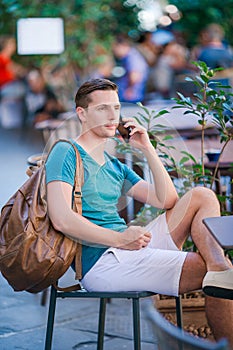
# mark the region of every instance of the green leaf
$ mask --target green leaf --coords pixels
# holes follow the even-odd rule
[[[192,110],[186,110],[183,114],[185,115],[190,114],[194,114],[194,111]]]
[[[203,82],[204,81],[206,83],[210,82],[209,81],[209,79],[206,75],[200,74],[200,76]],[[199,78],[199,77],[198,76],[198,78]]]
[[[170,135],[168,135],[164,137],[163,140],[163,141],[170,140],[174,139],[174,137]]]
[[[166,110],[162,110],[160,111],[159,111],[157,115],[154,117],[159,117],[165,114],[171,113],[170,112]]]
[[[205,120],[198,120],[198,123],[203,126],[205,126],[206,122]]]
[[[156,150],[157,146],[157,141],[153,139],[154,140],[150,140],[151,143]]]
[[[194,82],[194,79],[190,77],[185,77],[185,81],[192,82]]]
[[[187,156],[196,164],[197,164],[197,162],[193,155],[190,153],[185,151],[181,151],[181,153],[186,155]]]
[[[148,123],[150,119],[143,114],[144,113],[139,112],[137,113],[140,117],[141,115],[141,117],[144,121]]]
[[[189,157],[182,157],[182,158],[179,162],[180,166],[181,165],[189,161]]]
[[[197,81],[202,85],[204,85],[206,83],[205,80],[204,81],[201,77],[197,76],[196,77],[196,81]]]

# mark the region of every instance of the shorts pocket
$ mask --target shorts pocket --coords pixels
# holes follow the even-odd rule
[[[108,255],[110,259],[110,253],[112,257],[119,263],[120,263],[120,259],[119,255],[116,250],[117,249],[110,247],[112,248],[107,249],[103,254],[102,256],[106,256]]]

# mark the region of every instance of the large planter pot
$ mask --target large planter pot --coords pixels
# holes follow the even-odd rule
[[[205,314],[205,297],[203,293],[198,291],[199,292],[187,293],[182,296],[183,320],[184,325],[184,329],[195,336],[197,336],[211,340],[214,340],[212,333],[207,321]],[[176,317],[175,298],[167,296],[157,294],[154,298],[154,304],[160,313],[164,315],[167,320],[176,325]]]

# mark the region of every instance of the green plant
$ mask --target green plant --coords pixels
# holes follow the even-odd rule
[[[180,195],[184,194],[190,188],[200,185],[214,189],[214,185],[218,181],[217,174],[219,167],[219,163],[226,147],[233,138],[233,127],[232,114],[233,116],[231,86],[222,84],[216,77],[217,73],[222,69],[209,69],[204,62],[193,62],[198,71],[194,76],[185,79],[196,86],[196,91],[192,97],[186,97],[177,91],[177,98],[172,99],[175,103],[172,109],[182,108],[183,115],[188,118],[190,114],[197,116],[197,123],[201,128],[201,136],[200,140],[201,146],[201,158],[197,160],[191,153],[184,150],[180,151],[181,157],[178,161],[172,156],[170,151],[174,148],[172,141],[174,137],[172,130],[162,124],[158,123],[157,119],[162,116],[169,118],[169,111],[165,109],[158,112],[151,110],[139,103],[140,110],[134,117],[137,121],[147,129],[152,144],[159,154],[172,177],[174,174],[174,182]],[[207,120],[215,126],[219,133],[221,147],[220,156],[213,171],[206,169],[204,159],[205,151],[205,133],[207,124]],[[140,212],[137,217],[138,222],[146,222],[147,218],[159,214],[153,209],[145,205]],[[119,140],[117,150],[122,153],[126,153],[130,152],[140,158],[139,165],[143,165],[144,159],[140,157],[139,152],[130,148],[129,144],[122,144]],[[222,214],[228,214],[225,209],[225,205],[226,201],[232,201],[232,196],[220,194],[218,197],[222,210]]]
[[[16,25],[17,20],[21,18],[38,17],[59,17],[63,18],[65,26],[65,52],[60,55],[50,55],[16,56],[16,59],[26,66],[31,66],[42,67],[50,65],[55,68],[59,66],[65,67],[68,65],[72,67],[76,74],[82,78],[89,74],[95,65],[102,62],[103,58],[111,52],[111,44],[114,39],[116,34],[120,31],[124,33],[134,32],[138,33],[138,27],[139,23],[137,13],[141,10],[134,4],[127,5],[124,1],[118,0],[114,1],[106,0],[97,1],[93,0],[79,0],[69,1],[61,0],[42,2],[38,0],[31,1],[27,0],[4,0],[0,2],[0,32],[8,34],[15,35]]]
[[[227,0],[222,1],[214,0],[170,0],[169,3],[177,6],[179,10],[182,14],[180,20],[173,22],[173,27],[175,31],[180,31],[184,36],[188,46],[192,47],[198,43],[198,33],[207,25],[211,23],[216,23],[220,24],[223,28],[226,34],[226,40],[230,46],[233,44],[232,31],[232,22],[233,0]]]
[[[232,87],[228,85],[223,85],[220,80],[216,80],[216,73],[223,68],[211,69],[207,67],[206,63],[202,62],[192,62],[198,68],[198,74],[193,77],[187,77],[186,80],[194,84],[197,88],[197,92],[193,94],[193,99],[183,96],[181,93],[177,92],[179,98],[172,98],[177,104],[171,108],[185,108],[184,115],[192,114],[197,116],[199,125],[201,126],[201,174],[204,180],[204,186],[205,184],[205,175],[206,175],[204,159],[205,139],[205,133],[208,117],[212,117],[210,121],[217,127],[220,137],[220,141],[222,144],[220,155],[210,181],[210,188],[213,188],[222,154],[227,145],[233,139],[233,133],[232,129],[233,125],[232,117],[233,113],[232,104],[232,98],[233,94],[231,93]]]

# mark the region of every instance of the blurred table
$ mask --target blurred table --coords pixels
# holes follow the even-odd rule
[[[222,195],[227,193],[229,194],[233,193],[233,140],[229,142],[221,156],[216,175],[214,183],[214,187],[216,194]],[[173,146],[174,148],[170,150],[169,148],[167,151],[168,155],[174,158],[177,163],[183,158],[187,155],[182,152],[186,152],[192,155],[196,160],[199,165],[201,162],[201,139],[191,139],[185,140],[181,138],[171,140],[166,144]],[[217,149],[222,148],[223,145],[220,143],[219,138],[209,139],[209,138],[205,140],[205,153],[209,149]],[[210,170],[212,175],[214,173],[217,163],[218,162],[210,162],[205,154],[204,156],[204,163],[205,169]],[[188,166],[192,167],[194,163],[190,158],[190,161],[187,161],[184,166]],[[175,171],[171,171],[170,174],[175,177],[177,176]],[[223,208],[225,204],[221,204]],[[232,206],[229,204],[230,208]]]
[[[203,221],[206,226],[209,230],[210,232],[215,238],[220,245],[225,249],[233,249],[233,217],[232,215],[230,216],[225,216],[217,217],[205,218]]]
[[[52,119],[43,121],[36,124],[35,127],[36,129],[41,131],[43,136],[44,142],[46,146],[47,152],[53,143],[59,139],[65,139],[76,138],[80,133],[81,129],[81,125],[76,113],[72,112],[60,114],[58,119]]]
[[[166,146],[171,146],[174,148],[172,149],[167,148],[166,152],[171,156],[177,161],[179,161],[185,155],[181,152],[186,152],[191,154],[197,161],[200,161],[201,155],[201,139],[184,139],[181,137],[177,138],[174,138],[170,140],[166,140]],[[221,157],[220,162],[223,169],[227,169],[233,161],[233,140],[228,143]],[[204,144],[204,150],[205,154],[208,150],[221,149],[223,145],[220,142],[219,137],[214,138],[206,138]],[[209,162],[207,157],[208,156],[204,155],[204,161],[205,165],[212,167],[217,164],[214,162]],[[189,164],[192,164],[191,160]]]
[[[225,177],[229,176],[232,181],[233,175],[233,141],[230,141],[224,150],[223,154],[221,156],[217,171],[215,184],[216,188],[216,194],[222,194],[221,177]],[[199,160],[201,156],[201,142],[199,138],[194,140],[185,140],[185,144],[189,152],[194,155],[197,160]],[[216,139],[210,139],[206,140],[205,145],[206,146],[205,151],[212,149],[221,149],[222,145],[217,137]],[[204,162],[205,168],[210,170],[212,174],[216,168],[217,162],[210,162],[205,154],[204,156]],[[232,182],[231,185],[231,193],[233,189]]]

